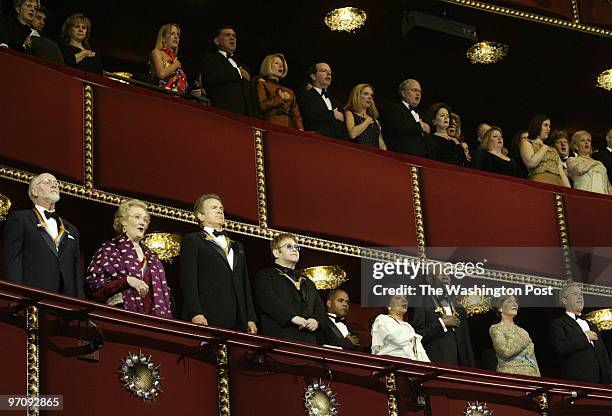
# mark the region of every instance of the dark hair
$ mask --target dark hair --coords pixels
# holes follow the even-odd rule
[[[612,133],[612,125],[605,130],[604,139],[611,131]]]
[[[308,67],[306,73],[306,80],[308,83],[312,83],[313,79],[311,78],[311,74],[312,75],[316,76],[317,72],[317,65],[323,63],[327,63],[324,61],[318,61]]]
[[[528,139],[533,140],[537,138],[541,134],[542,126],[543,122],[551,119],[547,115],[541,114],[535,114],[530,121],[528,128]]]
[[[564,138],[569,142],[570,138],[567,132],[563,130],[554,130],[550,135],[547,141],[547,144],[553,146],[557,143],[556,142],[562,138]]]
[[[449,121],[450,119],[450,115],[452,112],[451,108],[447,105],[443,103],[435,103],[430,106],[425,115],[425,122],[427,122],[432,128],[433,130],[434,126],[433,121],[434,121],[436,116],[439,111],[439,110],[443,108],[447,110],[449,115]]]
[[[49,9],[41,4],[38,9],[37,11],[42,13],[45,14],[46,17],[49,17]]]
[[[328,292],[326,296],[326,301],[330,301],[334,299],[336,294],[341,291],[347,293],[348,296],[348,292],[345,290],[341,288],[336,288],[329,291]]]
[[[194,205],[194,214],[201,212],[204,206],[205,201],[210,199],[214,199],[222,203],[223,203],[221,198],[219,195],[212,193],[207,193],[209,194],[204,194],[199,197],[196,201]]]
[[[229,29],[236,31],[235,27],[232,25],[227,24],[225,25],[221,25],[217,26],[213,32],[212,39],[213,39],[220,35],[220,32],[225,29]]]

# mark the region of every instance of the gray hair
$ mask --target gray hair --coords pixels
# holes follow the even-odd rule
[[[582,286],[580,283],[570,280],[568,280],[563,286],[560,290],[559,295],[559,299],[560,301],[565,298],[567,298],[567,293],[569,289],[573,287],[578,287],[582,292]]]
[[[412,82],[418,82],[417,80],[409,78],[401,82],[398,87],[398,91],[401,97],[402,93],[402,91],[406,88],[407,84],[411,83]]]
[[[36,176],[35,176],[30,180],[28,190],[28,195],[31,201],[35,203],[36,199],[33,194],[33,189],[37,186],[38,186],[41,180],[41,177],[48,173],[42,173]]]

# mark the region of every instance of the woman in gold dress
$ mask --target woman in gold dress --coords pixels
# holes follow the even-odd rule
[[[528,131],[528,138],[520,141],[520,153],[522,160],[527,168],[529,173],[528,178],[535,181],[560,186],[571,187],[560,158],[558,154],[554,148],[547,145],[543,142],[548,138],[551,129],[550,118],[542,114],[538,114],[532,118]]]
[[[515,296],[503,296],[499,298],[498,306],[498,311],[501,317],[500,322],[491,326],[489,331],[498,360],[497,371],[505,373],[540,377],[540,373],[534,351],[534,345],[530,337],[528,332],[514,323],[514,318],[517,314],[518,310],[518,304]]]

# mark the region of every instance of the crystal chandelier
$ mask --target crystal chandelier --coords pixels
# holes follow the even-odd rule
[[[324,23],[333,31],[341,31],[352,32],[364,25],[367,17],[366,13],[360,9],[352,7],[344,7],[342,8],[335,9],[327,13],[324,19]]]
[[[500,43],[494,42],[484,41],[475,44],[468,49],[467,56],[473,64],[478,63],[485,64],[489,64],[497,62],[504,58],[508,51],[508,46]]]
[[[600,74],[599,75],[597,79],[597,86],[601,88],[605,89],[609,91],[612,90],[612,69],[607,69],[609,70],[604,71]]]

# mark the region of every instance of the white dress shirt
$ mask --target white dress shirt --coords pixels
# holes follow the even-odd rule
[[[594,345],[592,341],[590,340],[586,334],[586,331],[590,331],[591,330],[587,322],[579,315],[579,319],[576,319],[576,315],[574,313],[566,311],[566,314],[571,318],[577,322],[587,337],[587,338],[591,344],[592,345]]]
[[[47,209],[39,205],[35,205],[35,209],[36,208],[40,214],[44,222],[47,231],[54,241],[57,237],[59,232],[58,227],[57,221],[53,218],[47,219],[43,211],[55,212]]]
[[[317,91],[325,103],[327,107],[329,110],[333,110],[332,104],[330,99],[327,95],[327,93],[324,97],[322,94],[322,88],[314,87],[312,88],[316,91]]]
[[[341,322],[336,322],[335,319],[336,315],[332,313],[328,313],[328,318],[338,329],[341,333],[344,338],[346,338],[349,334],[350,333],[345,323]]]
[[[217,231],[210,227],[204,227],[204,231],[208,233],[212,237],[214,242],[220,246],[224,251],[228,249],[228,243],[226,238],[224,235],[214,236],[214,231]],[[232,248],[230,247],[227,253],[226,257],[230,267],[233,271],[233,265],[234,253]],[[216,230],[219,231],[221,230]]]
[[[236,61],[232,58],[227,58],[227,52],[219,50],[218,52],[226,59],[231,63],[231,65],[235,67],[239,74],[242,79],[242,73],[241,73]]]
[[[420,117],[418,113],[414,110],[410,108],[409,104],[402,100],[403,105],[405,105],[407,109],[408,108],[416,122],[419,123],[420,121]]]

